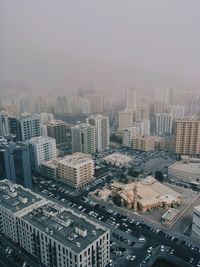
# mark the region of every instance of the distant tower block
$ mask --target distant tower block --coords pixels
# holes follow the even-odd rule
[[[133,206],[134,204],[133,208],[136,213],[137,211],[137,182],[135,182],[134,191],[134,201]]]

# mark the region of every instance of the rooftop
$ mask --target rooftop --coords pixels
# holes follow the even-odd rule
[[[28,143],[35,144],[42,144],[47,142],[51,142],[54,141],[55,143],[55,139],[51,137],[47,136],[41,136],[37,137],[34,137],[29,140],[28,139]]]
[[[73,211],[65,208],[57,204],[52,202],[48,202],[47,204],[30,212],[24,216],[23,215],[23,219],[28,221],[29,223],[38,228],[43,232],[52,237],[56,240],[77,253],[79,253],[97,239],[108,230],[98,224],[95,223],[86,218],[85,216],[77,214]]]
[[[84,165],[93,161],[90,155],[85,154],[81,153],[77,153],[79,152],[75,153],[71,155],[67,156],[60,160],[58,162],[64,165],[66,165],[72,167],[84,166]]]
[[[56,169],[58,167],[58,163],[57,160],[51,160],[44,162],[40,165],[50,167]]]
[[[179,171],[192,174],[195,175],[196,175],[200,176],[200,162],[192,162],[188,160],[189,161],[181,160],[183,161],[179,161],[173,164],[169,167],[170,169]]]
[[[5,179],[5,180],[0,181],[0,205],[14,213],[24,209],[33,204],[45,198],[43,198],[43,197],[34,193],[28,189],[25,188],[20,185],[15,184],[10,181]]]
[[[178,215],[179,211],[179,210],[171,208],[162,216],[162,219],[169,221],[170,221],[174,220],[177,215]]]

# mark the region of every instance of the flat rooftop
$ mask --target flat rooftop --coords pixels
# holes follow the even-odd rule
[[[79,253],[86,248],[103,234],[107,232],[108,230],[84,217],[83,215],[78,215],[73,211],[52,202],[48,202],[47,204],[36,209],[22,217],[25,220],[42,231],[46,234],[53,237],[56,240],[77,253]]]
[[[58,167],[58,163],[57,160],[51,160],[44,162],[40,165],[45,166],[55,169]]]
[[[43,143],[55,141],[55,139],[51,137],[47,136],[41,136],[37,137],[34,137],[29,140],[28,139],[28,143],[37,144],[43,144]]]
[[[200,177],[200,162],[191,162],[187,163],[184,161],[179,161],[181,162],[177,162],[173,164],[169,167],[172,170],[180,171],[182,172],[189,173],[195,175],[199,175]]]
[[[43,197],[34,193],[28,189],[25,188],[20,185],[15,184],[8,180],[3,180],[1,181],[0,182],[0,205],[14,213],[24,209],[37,202],[45,198],[43,198]]]
[[[91,157],[91,156],[81,153],[74,153],[74,154],[67,156],[62,159],[58,161],[58,163],[62,163],[61,164],[75,168],[79,166],[84,166],[84,165],[93,161]]]
[[[169,221],[170,221],[174,220],[177,215],[178,215],[179,211],[179,210],[171,208],[171,209],[168,210],[162,217],[162,219]]]

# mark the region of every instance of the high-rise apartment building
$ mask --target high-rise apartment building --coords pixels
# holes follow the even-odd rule
[[[110,132],[109,121],[109,117],[101,115],[95,115],[97,116],[92,116],[86,119],[88,125],[95,126],[96,144],[96,149],[97,151],[101,151],[109,147],[110,141]]]
[[[172,115],[167,113],[157,113],[156,116],[156,133],[159,134],[171,134],[172,130]]]
[[[133,137],[135,137],[140,134],[140,128],[136,126],[131,126],[127,128],[124,128],[122,131],[122,146],[131,148],[132,146],[132,141]]]
[[[128,89],[126,93],[126,108],[131,110],[136,111],[137,109],[137,89]]]
[[[124,109],[126,110],[119,111],[119,128],[118,128],[120,132],[123,129],[128,127],[132,125],[134,120],[134,116],[133,111],[129,109]]]
[[[176,137],[175,144],[175,151],[177,154],[186,155],[196,155],[200,154],[200,121],[195,119],[185,118],[187,119],[177,120],[176,122],[175,133]]]
[[[85,186],[90,183],[93,179],[94,171],[94,163],[91,157],[91,156],[80,153],[77,152],[60,160],[58,160],[58,178],[62,179],[63,180],[71,187],[76,188],[80,188]]]
[[[50,137],[45,137],[41,136],[39,137],[35,137],[31,139],[28,141],[29,147],[30,152],[31,166],[33,170],[38,170],[40,166],[43,162],[51,160],[56,159],[56,144],[55,139]]]
[[[66,143],[66,125],[63,121],[59,120],[53,120],[47,124],[47,135],[50,137],[54,138],[56,141],[56,145],[62,145],[60,144]]]
[[[0,231],[25,250],[46,266],[61,267],[79,267],[84,266],[91,267],[96,266],[101,267],[105,267],[109,264],[110,258],[110,231],[101,225],[72,210],[52,201],[48,201],[41,196],[20,186],[5,180],[0,182]]]
[[[40,117],[36,114],[20,114],[22,115],[17,115],[9,116],[8,118],[9,130],[10,134],[14,134],[16,137],[17,141],[26,141],[34,137],[40,136],[41,132],[41,128]]]
[[[8,116],[6,112],[0,112],[0,136],[4,136],[9,134],[8,120]]]
[[[20,184],[31,189],[32,185],[31,169],[29,148],[27,144],[19,143],[12,143],[2,147],[0,150],[0,179],[8,179],[18,184]]]
[[[79,124],[71,128],[72,144],[72,151],[73,153],[77,152],[81,152],[86,154],[90,154],[95,153],[96,149],[96,143],[95,126],[93,126],[83,123],[84,124]]]
[[[170,114],[172,114],[172,118],[173,120],[177,119],[181,119],[184,118],[185,110],[184,106],[176,105],[172,105],[171,107],[170,105],[169,111],[170,109]]]

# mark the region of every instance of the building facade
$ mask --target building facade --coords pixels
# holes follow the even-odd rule
[[[0,182],[0,231],[36,258],[42,263],[47,266],[58,267],[80,267],[86,266],[91,267],[95,266],[102,267],[106,267],[110,260],[110,234],[109,230],[99,224],[92,221],[85,216],[51,201],[48,201],[39,195],[37,195],[30,191],[4,180]]]
[[[75,126],[71,128],[72,146],[72,153],[79,152],[85,153],[86,154],[90,154],[95,153],[96,149],[96,141],[95,126],[93,126],[86,124],[83,123]]]
[[[143,152],[154,151],[155,149],[155,140],[153,136],[145,136],[139,135],[135,137],[134,137],[132,141],[132,148],[136,150],[145,151]]]
[[[119,111],[119,131],[123,130],[123,129],[128,127],[132,125],[134,120],[134,116],[133,111],[129,109],[124,109],[126,110]]]
[[[0,112],[0,136],[4,136],[9,134],[8,120],[8,116],[6,112]]]
[[[104,150],[108,148],[110,144],[110,130],[109,121],[109,117],[101,115],[95,115],[97,116],[92,116],[88,118],[87,118],[86,122],[90,125],[95,127],[96,150],[99,152]]]
[[[172,130],[172,115],[167,113],[157,113],[156,116],[156,133],[159,134],[163,135],[164,134],[171,134]]]
[[[200,154],[200,122],[199,120],[191,119],[187,118],[189,119],[176,120],[175,135],[176,135],[175,142],[175,151],[177,154],[186,155],[196,155]]]
[[[21,143],[17,142],[19,143],[13,143],[3,146],[0,150],[0,179],[8,179],[18,184],[20,184],[24,186],[24,187],[31,188],[32,186],[31,168],[30,159],[29,146],[26,144]]]
[[[192,233],[193,235],[197,235],[199,239],[200,237],[200,206],[198,206],[194,208],[193,215],[192,229]]]
[[[60,145],[66,143],[67,140],[66,135],[66,126],[64,122],[60,120],[53,120],[47,124],[47,135],[50,137],[54,138],[56,141],[56,145]]]
[[[31,139],[28,141],[29,147],[30,152],[31,166],[33,170],[38,170],[43,162],[51,160],[56,159],[56,144],[55,139],[50,137],[45,137],[41,136],[39,137],[35,137]]]
[[[135,137],[140,134],[140,128],[136,126],[131,126],[122,130],[122,146],[131,148],[132,146],[132,141],[133,137]]]
[[[58,178],[61,179],[67,183],[70,187],[75,188],[80,188],[85,186],[90,183],[93,179],[94,171],[94,163],[91,157],[91,156],[83,154],[84,153],[74,153],[73,155],[67,156],[64,158],[60,160],[58,160]]]
[[[19,115],[9,116],[8,118],[9,130],[10,134],[14,134],[16,136],[16,140],[18,141],[22,141],[23,142],[28,140],[32,138],[32,137],[36,137],[40,136],[41,132],[41,128],[40,117],[36,114],[20,114],[22,115],[17,116]]]

